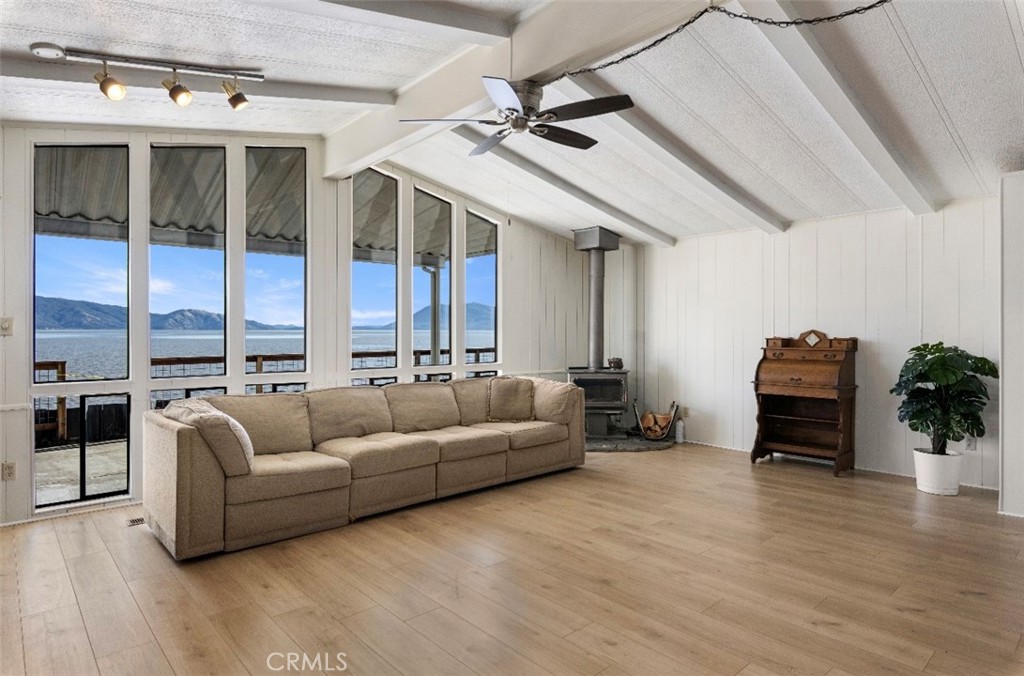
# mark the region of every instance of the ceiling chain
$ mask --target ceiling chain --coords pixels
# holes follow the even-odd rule
[[[683,31],[709,13],[721,13],[733,19],[744,20],[756,24],[782,28],[787,28],[836,22],[853,15],[860,15],[889,3],[894,0],[877,0],[871,4],[852,8],[836,14],[811,18],[798,18],[790,20],[777,20],[772,18],[752,16],[747,13],[738,13],[717,5],[708,6],[668,33],[649,43],[617,58],[594,66],[568,71],[542,84],[548,85],[564,78],[595,72],[617,65],[655,48]]]

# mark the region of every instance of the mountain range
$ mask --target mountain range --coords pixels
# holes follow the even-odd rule
[[[70,299],[35,296],[35,325],[38,330],[108,330],[127,329],[127,307]],[[150,313],[150,324],[152,330],[223,330],[225,317],[221,314],[197,309],[178,309],[166,314]],[[494,306],[471,302],[466,305],[466,322],[468,330],[492,330],[495,325]],[[248,330],[301,330],[302,326],[267,324],[246,318],[245,325]],[[413,328],[417,330],[428,330],[430,326],[430,307],[424,307],[414,314]],[[396,328],[396,322],[383,325],[354,326],[354,330],[388,330]],[[448,330],[448,305],[441,305],[442,330]]]
[[[466,329],[471,330],[493,330],[495,326],[494,306],[473,302],[466,304]],[[413,330],[429,330],[431,315],[429,306],[420,309],[413,316]],[[391,330],[396,327],[396,323],[392,322],[385,325],[366,325],[354,326],[353,330]],[[449,305],[441,304],[441,330],[448,330]]]
[[[35,324],[37,329],[48,330],[96,330],[127,329],[127,307],[75,300],[35,296]],[[150,325],[153,330],[222,330],[224,326],[224,314],[195,309],[179,309],[166,314],[150,313]],[[246,330],[302,330],[301,326],[289,325],[273,325],[245,319]]]

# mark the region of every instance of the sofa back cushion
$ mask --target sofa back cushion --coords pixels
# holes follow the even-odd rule
[[[330,439],[349,437],[359,437],[377,433],[393,431],[393,423],[386,396],[380,387],[361,386],[359,387],[343,387],[309,391],[305,393],[308,403],[313,443],[318,444]]]
[[[459,379],[450,381],[460,413],[460,425],[467,426],[487,422],[487,404],[489,388],[489,378],[471,378],[469,379]]]
[[[531,379],[503,376],[499,376],[490,379],[489,383],[488,406],[488,422],[517,422],[534,420],[534,385]]]
[[[387,385],[383,389],[387,399],[393,422],[395,432],[403,433],[437,429],[460,425],[460,414],[452,387],[445,383],[405,383]]]
[[[238,421],[249,435],[255,454],[282,453],[313,450],[307,401],[302,393],[277,393],[253,395],[230,395],[211,397],[206,400]]]
[[[560,424],[567,424],[573,413],[573,405],[576,401],[573,395],[578,388],[573,383],[561,382],[538,378],[532,379],[534,386],[534,414],[537,420],[552,422]]]
[[[196,428],[219,461],[225,476],[236,476],[250,473],[253,461],[254,449],[248,434],[238,421],[203,399],[185,399],[170,402],[162,413],[165,417]]]

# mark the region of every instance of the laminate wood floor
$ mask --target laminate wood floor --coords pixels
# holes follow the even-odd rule
[[[661,453],[591,454],[582,468],[368,518],[347,527],[257,548],[178,564],[174,562],[145,526],[125,526],[141,509],[126,507],[0,529],[0,673],[12,674],[181,674],[286,673],[288,654],[306,655],[305,672],[368,674],[578,674],[583,675],[720,674],[725,675],[1024,674],[1024,520],[996,515],[996,493],[966,488],[958,498],[943,498],[917,493],[911,480],[861,471],[835,479],[827,467],[782,459],[752,467],[745,454],[686,444]]]

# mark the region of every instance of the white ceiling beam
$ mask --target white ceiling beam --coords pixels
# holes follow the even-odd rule
[[[940,205],[927,191],[903,159],[886,139],[880,128],[807,27],[782,29],[758,23],[761,31],[874,170],[904,205],[916,216],[936,212]],[[786,0],[741,0],[743,10],[753,15],[773,18],[777,20],[791,20],[799,17],[800,13],[793,3]]]
[[[629,228],[629,232],[619,234],[647,243],[668,247],[675,246],[676,238],[618,208],[540,165],[517,153],[503,143],[490,150],[489,154],[509,164],[511,168],[524,172],[550,185],[600,211],[615,221]],[[473,148],[487,136],[467,126],[459,126],[451,130],[455,135],[466,141],[467,150]]]
[[[473,117],[492,109],[479,78],[486,75],[545,81],[564,71],[600,61],[628,48],[669,31],[707,5],[704,0],[614,2],[580,0],[573,2],[551,2],[526,17],[516,26],[512,38],[491,47],[479,46],[468,49],[431,73],[400,91],[393,109],[369,112],[326,136],[325,177],[344,178],[449,127],[442,124],[428,125],[399,124],[399,118]]]
[[[444,39],[483,45],[495,45],[509,37],[511,29],[506,21],[458,9],[455,5],[438,2],[416,2],[398,0],[250,0],[263,6],[333,19],[337,19]]]
[[[360,109],[378,109],[391,107],[395,101],[395,94],[391,91],[276,81],[242,82],[239,87],[248,97],[289,100],[329,101],[341,103],[357,104]],[[49,81],[62,83],[95,84],[93,77],[103,67],[93,64],[5,58],[0,73],[4,77],[40,81]],[[129,88],[129,95],[132,88],[163,90],[161,82],[168,77],[168,73],[110,66],[110,73]],[[192,92],[223,93],[221,86],[222,78],[197,76],[181,76],[182,81]]]
[[[695,153],[677,137],[637,108],[632,108],[613,114],[603,116],[597,119],[628,140],[632,145],[660,163],[684,182],[674,188],[692,202],[736,229],[758,228],[771,234],[785,231],[787,224],[780,216],[759,203],[725,176],[721,171]],[[571,99],[577,100],[614,95],[621,92],[612,91],[605,82],[594,74],[562,79],[554,86]]]

